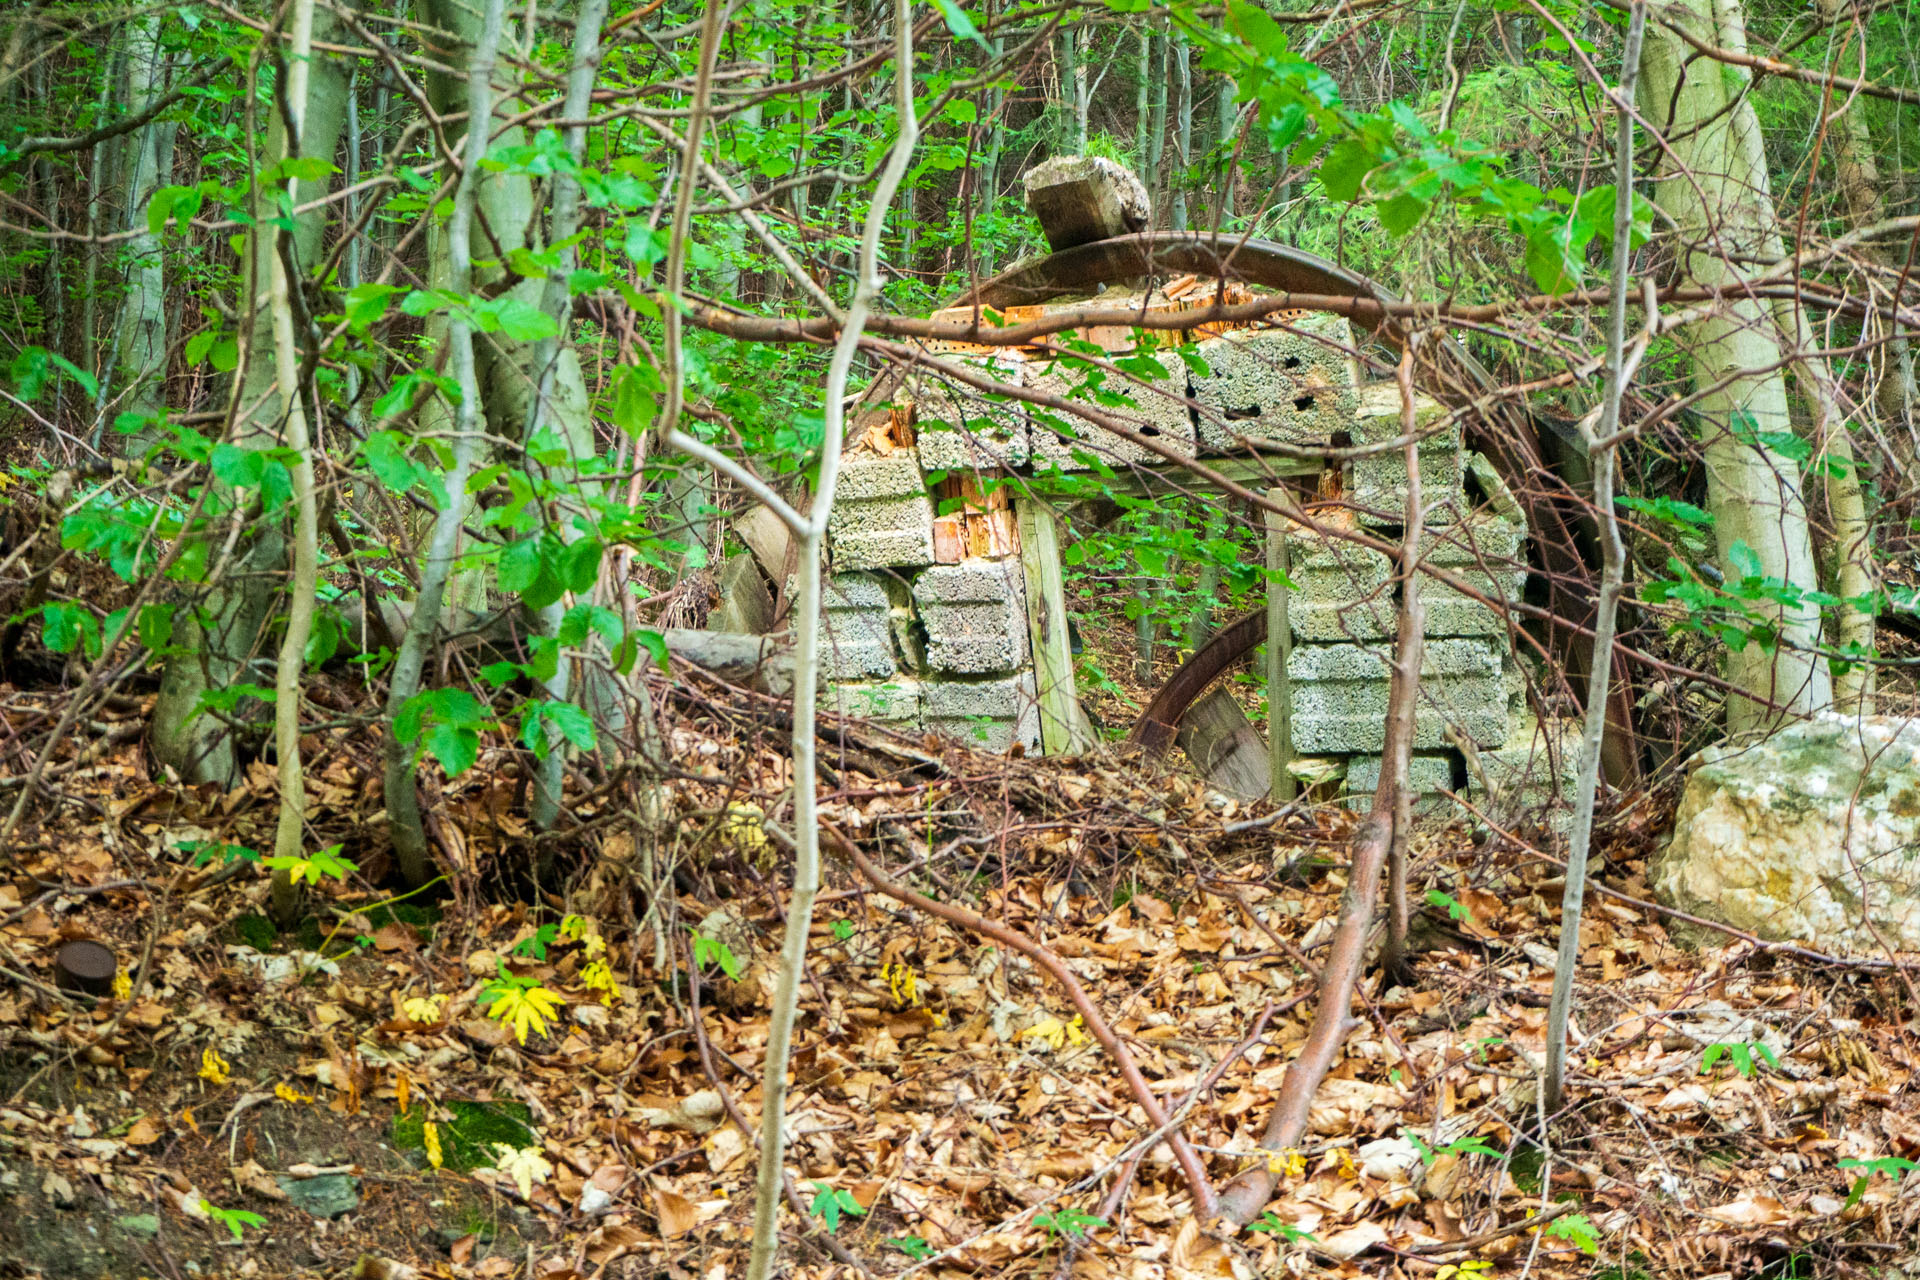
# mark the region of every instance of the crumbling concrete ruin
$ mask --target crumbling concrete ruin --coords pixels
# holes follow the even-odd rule
[[[1175,466],[1161,455],[1074,416],[1020,399],[989,395],[925,367],[890,381],[855,421],[829,526],[830,580],[825,596],[829,708],[908,730],[938,732],[988,750],[1082,750],[1092,738],[1075,697],[1058,560],[1058,523],[1049,479],[1106,464],[1123,487]],[[926,342],[924,352],[1014,386],[1086,403],[1186,458],[1201,459],[1251,485],[1292,482],[1320,500],[1311,507],[1316,524],[1399,537],[1406,493],[1401,394],[1393,382],[1362,383],[1348,322],[1336,315],[1288,311],[1239,329],[1211,323],[1146,338],[1132,326],[1090,327],[1056,337],[1090,343],[1109,361],[1137,355],[1136,342],[1159,342],[1168,380],[1142,385],[1053,350]],[[1428,636],[1410,777],[1416,792],[1464,791],[1500,819],[1569,791],[1577,733],[1534,723],[1503,603],[1519,600],[1526,578],[1526,531],[1519,508],[1485,459],[1466,451],[1458,416],[1422,397],[1416,403],[1426,559],[1470,584],[1485,600],[1423,578]],[[1269,682],[1285,693],[1275,765],[1312,787],[1344,782],[1351,805],[1367,808],[1378,785],[1397,609],[1388,557],[1335,536],[1291,527],[1270,530],[1269,565],[1284,565],[1292,582]],[[1030,202],[1055,240],[1130,229],[1130,202],[1104,193],[1113,167],[1057,160],[1028,176]],[[1162,282],[1107,283],[1096,292],[992,310],[986,322],[1011,325],[1083,305],[1172,313],[1254,296],[1239,283],[1190,275]],[[1261,450],[1263,446],[1369,446],[1384,447],[1333,468]],[[974,320],[973,306],[937,313],[935,319]],[[1198,361],[1179,360],[1167,348],[1187,341]]]

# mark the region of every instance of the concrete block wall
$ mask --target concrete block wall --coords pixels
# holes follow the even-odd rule
[[[855,447],[846,459],[829,533],[830,708],[911,730],[931,731],[992,752],[1039,745],[1039,719],[1024,577],[1017,547],[1000,538],[937,539],[928,474],[1082,468],[1076,448],[1117,464],[1158,464],[1159,455],[1078,419],[1011,397],[994,399],[919,368],[897,390],[894,420],[912,423],[910,446]],[[1423,578],[1429,635],[1416,715],[1412,784],[1423,793],[1451,790],[1470,773],[1456,743],[1472,747],[1503,795],[1533,799],[1558,794],[1564,783],[1536,779],[1536,730],[1512,695],[1517,673],[1503,608],[1524,590],[1526,529],[1519,508],[1441,405],[1423,397],[1415,404],[1424,510],[1423,555],[1458,578],[1467,590]],[[1161,352],[1169,379],[1143,388],[1111,374],[1097,394],[1078,388],[1090,375],[1048,353],[929,341],[928,352],[1011,384],[1081,401],[1196,458],[1244,453],[1246,442],[1318,445],[1387,443],[1403,435],[1402,399],[1395,383],[1356,384],[1349,325],[1338,316],[1288,314],[1272,326],[1186,333],[1205,370]],[[1367,809],[1378,784],[1398,603],[1392,563],[1381,552],[1303,530],[1291,538],[1292,750],[1345,768],[1350,804]],[[1389,448],[1343,465],[1337,486],[1355,526],[1397,541],[1407,483],[1403,449]],[[1105,296],[1101,304],[1178,310],[1208,299],[1215,286],[1203,281],[1168,284],[1167,291]],[[1132,330],[1108,327],[1072,334],[1118,356],[1131,349]],[[1015,324],[1088,299],[1007,308],[1002,319]],[[1069,423],[1067,440],[1037,413]]]

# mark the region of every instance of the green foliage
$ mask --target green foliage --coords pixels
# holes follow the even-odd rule
[[[294,884],[305,883],[318,886],[323,877],[329,876],[343,883],[350,873],[358,871],[358,864],[340,855],[343,845],[335,844],[308,857],[274,856],[261,860],[263,866],[277,872],[284,871]]]
[[[692,935],[692,953],[695,964],[703,968],[709,965],[717,965],[730,980],[739,981],[744,973],[744,965],[725,942],[704,936],[696,930]]]
[[[261,1215],[249,1211],[219,1207],[202,1198],[200,1205],[203,1212],[212,1220],[226,1227],[236,1242],[243,1240],[245,1229],[265,1226],[266,1219]]]
[[[1471,910],[1452,896],[1438,889],[1429,889],[1425,895],[1425,900],[1432,906],[1443,908],[1447,911],[1449,918],[1454,921],[1473,921],[1474,917]]]
[[[809,1208],[809,1213],[820,1220],[822,1226],[830,1234],[837,1232],[843,1215],[854,1216],[864,1215],[866,1211],[849,1191],[831,1187],[828,1183],[816,1181],[811,1184],[816,1194]]]
[[[1318,1243],[1313,1235],[1281,1220],[1271,1211],[1267,1211],[1256,1221],[1248,1225],[1246,1229],[1250,1232],[1269,1235],[1277,1239],[1291,1243],[1300,1242]]]
[[[1752,1078],[1758,1070],[1757,1057],[1775,1070],[1779,1070],[1780,1064],[1774,1052],[1764,1043],[1754,1042],[1717,1042],[1706,1046],[1702,1055],[1700,1074],[1709,1074],[1715,1064],[1724,1057],[1729,1059],[1743,1078]]]
[[[1884,1176],[1898,1180],[1909,1173],[1920,1169],[1920,1163],[1900,1157],[1883,1157],[1871,1160],[1843,1159],[1836,1162],[1837,1167],[1844,1170],[1854,1169],[1862,1171],[1851,1187],[1844,1208],[1851,1208],[1860,1202],[1872,1178],[1876,1176]]]
[[[1424,1165],[1431,1166],[1440,1156],[1447,1155],[1456,1156],[1470,1154],[1499,1158],[1502,1153],[1487,1144],[1485,1139],[1472,1135],[1456,1140],[1441,1148],[1434,1148],[1423,1139],[1418,1132],[1410,1128],[1403,1128],[1402,1134],[1417,1150]]]
[[[1038,1213],[1033,1218],[1034,1224],[1046,1230],[1050,1241],[1062,1235],[1077,1236],[1092,1228],[1104,1228],[1110,1225],[1104,1217],[1067,1209]]]

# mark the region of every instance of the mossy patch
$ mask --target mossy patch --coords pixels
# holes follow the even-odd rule
[[[232,932],[237,941],[263,953],[277,949],[280,939],[279,931],[266,916],[254,912],[236,918],[231,925]]]
[[[460,1173],[496,1164],[495,1145],[505,1145],[518,1149],[537,1145],[538,1139],[531,1125],[531,1110],[521,1103],[452,1101],[438,1110],[450,1118],[435,1120],[444,1167]],[[425,1126],[435,1108],[416,1106],[393,1120],[389,1139],[396,1150],[425,1152]]]

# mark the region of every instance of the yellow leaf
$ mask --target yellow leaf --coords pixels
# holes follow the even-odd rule
[[[1065,1031],[1068,1042],[1075,1047],[1083,1046],[1088,1040],[1088,1036],[1082,1029],[1084,1024],[1082,1015],[1076,1014],[1072,1021],[1066,1025]]]
[[[530,1199],[534,1182],[544,1182],[553,1170],[553,1166],[536,1147],[517,1149],[505,1144],[493,1144],[498,1156],[495,1166],[498,1171],[512,1178],[520,1190],[523,1199]]]
[[[1022,1037],[1038,1039],[1054,1050],[1061,1050],[1066,1042],[1066,1026],[1057,1018],[1049,1017],[1025,1030]]]
[[[408,1109],[410,1094],[410,1077],[405,1071],[395,1070],[395,1083],[396,1099],[399,1110],[404,1114]]]
[[[275,1084],[274,1095],[285,1103],[311,1103],[313,1100],[312,1096],[301,1093],[289,1085],[284,1083]]]
[[[115,973],[112,984],[112,995],[115,1000],[124,1002],[132,997],[132,983],[129,971],[125,966],[121,966]]]
[[[597,960],[588,964],[581,972],[582,983],[590,990],[597,992],[602,1004],[610,1007],[619,996],[618,985],[612,974],[609,966],[602,960]]]
[[[518,1042],[523,1045],[527,1042],[529,1031],[546,1036],[549,1022],[556,1018],[562,1003],[559,997],[544,987],[536,986],[524,988],[516,986],[502,988],[488,1008],[488,1016],[511,1026]]]
[[[437,1170],[443,1166],[443,1154],[436,1123],[426,1122],[423,1126],[423,1136],[424,1148],[431,1167]]]
[[[213,1046],[210,1045],[203,1049],[201,1068],[198,1073],[199,1077],[217,1085],[224,1085],[230,1078],[230,1064],[222,1058]]]
[[[1268,1158],[1268,1169],[1271,1175],[1277,1177],[1299,1177],[1305,1173],[1306,1163],[1303,1155],[1299,1150],[1290,1149],[1285,1151],[1270,1154]]]
[[[423,997],[413,997],[403,1001],[402,1014],[411,1022],[425,1024],[438,1022],[446,999],[445,995],[431,995]]]

